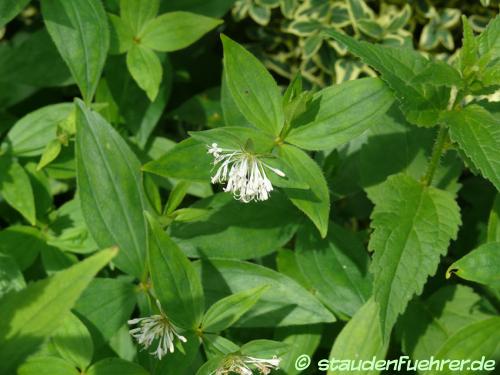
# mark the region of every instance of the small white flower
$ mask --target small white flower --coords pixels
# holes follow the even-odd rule
[[[226,357],[218,368],[210,374],[221,375],[237,374],[242,375],[253,375],[254,373],[252,367],[259,371],[259,374],[266,375],[270,374],[271,370],[275,370],[279,369],[281,359],[275,356],[271,359],[263,359],[246,356],[241,356],[232,354]]]
[[[128,321],[128,325],[137,325],[139,326],[128,331],[145,350],[153,344],[153,341],[158,340],[158,344],[157,349],[150,354],[156,356],[160,361],[170,350],[170,354],[174,352],[174,342],[175,338],[184,343],[188,340],[183,336],[177,333],[176,329],[172,324],[162,309],[159,301],[157,299],[156,303],[160,312],[160,314],[142,318],[133,319]]]
[[[214,142],[208,149],[208,153],[214,157],[214,166],[218,166],[217,172],[211,179],[212,183],[227,183],[224,189],[225,192],[232,192],[235,198],[246,203],[253,201],[263,201],[268,199],[273,188],[271,183],[266,174],[266,169],[281,177],[285,177],[284,172],[265,163],[255,154],[247,151],[226,149],[221,148]]]

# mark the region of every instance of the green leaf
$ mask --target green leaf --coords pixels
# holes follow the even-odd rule
[[[76,150],[77,180],[83,216],[90,232],[98,245],[102,247],[117,245],[121,250],[115,261],[117,267],[137,277],[142,277],[145,265],[146,243],[146,223],[143,215],[144,205],[143,189],[139,162],[124,140],[101,116],[87,108],[81,101],[77,101],[77,123]]]
[[[319,292],[319,296],[330,309],[351,317],[368,299],[371,294],[371,279],[367,276],[369,257],[362,242],[352,233],[331,222],[327,237],[322,240],[312,226],[304,226],[298,233],[296,243],[296,254],[297,262],[304,276],[312,287]]]
[[[19,368],[17,374],[20,375],[79,375],[80,373],[74,366],[61,358],[54,357],[37,356],[30,359]]]
[[[7,203],[23,215],[26,220],[32,225],[36,225],[36,209],[33,191],[28,174],[26,172],[23,167],[9,157],[7,156],[0,156],[0,171],[3,171],[0,175],[0,194]]]
[[[68,119],[74,107],[74,103],[64,103],[43,107],[32,112],[21,118],[10,130],[6,138],[6,142],[11,148],[13,155],[20,157],[27,157],[38,156],[42,154],[47,144],[56,137],[56,133],[57,125],[61,122]]]
[[[137,363],[129,362],[119,358],[106,358],[94,364],[90,367],[86,373],[88,375],[149,375],[149,372]]]
[[[248,342],[241,346],[240,350],[243,355],[250,356],[256,358],[271,358],[275,356],[278,357],[287,352],[288,348],[288,344],[276,341],[263,339],[259,339]]]
[[[189,223],[174,222],[169,229],[169,233],[172,238],[189,257],[216,257],[238,259],[249,259],[264,256],[273,252],[290,241],[301,223],[301,215],[288,201],[284,195],[274,191],[269,200],[262,202],[255,202],[244,204],[234,199],[231,194],[221,193],[194,203],[191,208],[208,210],[204,217],[195,222]],[[263,216],[267,220],[262,220]]]
[[[23,271],[32,265],[42,248],[46,246],[43,234],[36,228],[25,226],[15,225],[0,231],[0,252],[10,256],[15,260],[19,268]],[[18,250],[22,248],[22,252]]]
[[[195,263],[197,269],[202,278],[207,304],[211,305],[225,296],[264,285],[270,285],[269,289],[249,311],[233,325],[237,327],[269,327],[303,325],[335,321],[335,317],[309,292],[292,279],[271,269],[252,263],[233,260],[206,259]]]
[[[129,319],[137,301],[135,285],[127,279],[95,278],[89,285],[81,295],[75,305],[74,310],[86,322],[91,323],[87,326],[95,328],[96,331],[92,330],[93,337],[99,337],[102,342],[107,342]],[[98,348],[98,342],[95,342],[95,347]],[[106,303],[102,303],[105,299]]]
[[[187,47],[199,39],[205,34],[223,22],[221,20],[215,19],[192,13],[186,12],[172,12],[163,14],[147,23],[144,27],[139,35],[140,43],[154,50],[164,52],[170,52],[179,50]]]
[[[160,0],[120,0],[120,15],[123,20],[132,30],[135,35],[139,34],[146,23],[154,18],[158,13],[160,5]]]
[[[500,57],[500,16],[497,15],[494,19],[491,20],[483,33],[477,37],[478,48],[480,56],[487,55],[485,54],[491,53],[491,61],[499,57]]]
[[[431,84],[437,86],[448,86],[450,87],[455,86],[461,89],[464,85],[464,82],[459,72],[454,68],[450,65],[445,62],[437,60],[438,61],[430,61],[426,67],[415,76],[412,80],[412,84],[420,84],[418,83]]]
[[[436,360],[459,360],[459,362],[465,358],[471,361],[481,360],[481,358],[486,358],[491,365],[488,366],[490,370],[494,368],[495,360],[498,360],[498,344],[500,341],[500,317],[492,317],[492,318],[473,323],[460,330],[448,339],[434,356]],[[450,375],[457,372],[445,366],[443,371],[427,371],[423,373],[433,375],[442,374]],[[468,375],[476,373],[465,365],[460,371],[460,374]]]
[[[500,194],[497,195],[494,201],[493,206],[490,212],[488,223],[487,238],[487,242],[500,242]],[[1,252],[1,246],[0,249]]]
[[[93,346],[92,339],[88,330],[84,324],[73,314],[69,314],[66,318],[60,325],[51,337],[51,343],[59,355],[64,359],[81,369],[85,369],[90,365],[93,354]]]
[[[483,244],[455,262],[449,267],[446,273],[448,279],[453,273],[466,280],[468,280],[491,286],[500,286],[500,242],[490,242],[492,243]]]
[[[185,329],[194,329],[198,327],[203,317],[204,303],[203,289],[199,278],[193,266],[189,260],[163,230],[156,220],[149,215],[147,216],[149,223],[149,251],[148,249],[150,273],[156,295],[169,318],[176,325]]]
[[[406,48],[382,46],[360,41],[334,30],[328,30],[326,34],[344,44],[350,52],[360,57],[363,61],[377,70],[381,73],[381,77],[393,89],[401,104],[401,108],[410,122],[422,126],[433,126],[437,124],[440,113],[446,109],[449,97],[449,89],[428,84],[423,84],[412,81],[418,74],[428,67],[429,61],[417,52]]]
[[[380,123],[380,115],[385,113],[393,103],[393,95],[391,91],[381,80],[374,78],[367,78],[358,80],[347,82],[324,89],[314,95],[308,109],[298,120],[299,126],[293,128],[284,140],[304,149],[315,150],[332,149],[348,142],[358,136],[371,126]]]
[[[201,328],[204,332],[220,332],[230,327],[242,317],[247,311],[251,309],[260,298],[269,288],[269,287],[265,285],[260,287],[254,288],[233,294],[218,301],[211,306],[204,315]]]
[[[165,206],[164,211],[165,214],[171,214],[177,209],[184,199],[190,186],[190,182],[185,181],[181,181],[176,184],[169,194],[168,200]]]
[[[281,95],[279,88],[273,78],[258,59],[240,45],[227,37],[222,35],[222,40],[224,48],[224,67],[225,81],[228,87],[232,97],[243,116],[254,126],[265,131],[274,136],[278,136],[284,124],[284,114]]]
[[[162,78],[163,71],[160,60],[155,52],[149,48],[139,44],[134,44],[127,54],[127,66],[132,76],[140,88],[144,90],[151,101],[154,101],[158,94]]]
[[[453,141],[457,142],[460,147],[471,160],[476,168],[480,170],[483,176],[490,180],[499,191],[500,189],[500,120],[492,115],[485,109],[478,105],[470,105],[462,109],[444,113],[443,119],[450,129],[450,136]]]
[[[62,271],[47,279],[33,283],[23,290],[16,293],[12,293],[4,297],[0,306],[0,314],[3,318],[0,324],[0,344],[2,348],[0,355],[0,370],[4,373],[10,373],[42,344],[45,339],[54,332],[67,316],[79,296],[97,272],[109,262],[117,253],[116,248],[102,251],[91,257],[66,270]]]
[[[476,63],[478,51],[477,40],[475,39],[473,31],[468,19],[465,15],[462,15],[463,33],[463,39],[462,48],[460,52],[460,65],[461,71],[465,74],[467,70],[472,68],[472,66]]]
[[[452,194],[432,187],[426,187],[407,175],[402,174],[389,177],[385,183],[373,189],[369,195],[375,206],[371,217],[373,232],[370,239],[369,247],[374,253],[371,270],[374,275],[374,292],[375,300],[380,307],[380,321],[384,339],[388,340],[392,328],[399,314],[403,312],[409,300],[416,294],[420,294],[428,276],[435,274],[441,255],[445,254],[451,239],[455,239],[460,225],[460,210]]]
[[[108,16],[110,23],[110,47],[109,54],[121,54],[126,52],[130,50],[134,44],[134,34],[132,28],[121,18],[113,14],[109,13]],[[98,93],[96,99],[96,101],[98,97]],[[99,92],[99,88],[97,92]]]
[[[48,165],[58,157],[61,151],[62,147],[61,143],[58,139],[54,139],[46,145],[46,147],[42,154],[39,162],[36,168],[37,172],[38,171],[42,169]]]
[[[348,323],[343,328],[336,338],[330,354],[329,358],[340,360],[347,359],[352,359],[368,361],[375,357],[380,360],[385,357],[387,350],[388,343],[384,341],[381,332],[381,327],[377,317],[379,313],[379,309],[373,298],[370,298],[356,313]],[[377,370],[365,371],[344,371],[330,367],[327,375],[340,374],[368,374],[373,375],[381,373]],[[324,368],[318,366],[319,369],[325,371],[328,367]]]
[[[330,200],[328,187],[322,171],[319,167],[305,152],[294,146],[288,145],[283,145],[279,150],[280,155],[293,169],[296,176],[307,186],[311,186],[309,190],[288,188],[284,189],[285,193],[295,206],[305,213],[318,229],[323,239],[326,235],[328,230],[328,224],[330,208]]]
[[[19,267],[11,256],[4,254],[0,251],[0,299],[6,294],[12,291],[18,291],[24,288],[26,285],[24,278]]]
[[[224,15],[231,7],[236,0],[211,0],[209,3],[205,0],[169,0],[171,1],[161,3],[161,11],[166,12],[177,10],[183,10],[191,12],[205,15],[213,17],[220,17]]]
[[[7,23],[20,13],[23,8],[29,3],[29,0],[5,0],[0,3],[0,29]]]
[[[108,20],[102,2],[98,0],[83,0],[77,3],[63,0],[42,0],[42,12],[46,26],[60,53],[70,70],[79,87],[85,102],[90,103],[95,93],[107,56],[110,38]]]

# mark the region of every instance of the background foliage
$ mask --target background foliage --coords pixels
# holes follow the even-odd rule
[[[498,1],[226,0],[80,0],[4,0],[0,2],[0,373],[5,374],[211,374],[229,355],[282,358],[279,374],[297,374],[295,359],[305,353],[317,360],[330,357],[347,359],[396,358],[402,354],[413,358],[500,359],[500,221],[500,130],[498,92],[500,84],[500,23]],[[234,150],[249,147],[287,177],[269,176],[275,189],[269,200],[244,204],[209,181],[215,172],[206,146],[215,143]],[[188,341],[160,361],[141,349],[129,334],[128,319],[158,314],[155,300]]]

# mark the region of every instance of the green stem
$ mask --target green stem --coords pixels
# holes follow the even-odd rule
[[[423,183],[428,187],[432,182],[434,175],[444,151],[444,148],[447,142],[448,136],[448,128],[441,125],[434,144],[430,161],[425,175],[423,178]]]

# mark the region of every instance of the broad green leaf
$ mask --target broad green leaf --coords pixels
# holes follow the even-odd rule
[[[158,13],[160,5],[160,0],[120,0],[120,14],[125,23],[132,29],[133,33],[137,36],[147,22],[153,19]]]
[[[457,142],[460,147],[471,160],[476,168],[480,170],[483,176],[490,180],[499,191],[500,189],[500,120],[479,105],[470,105],[462,109],[450,112],[443,115],[443,119],[450,129],[450,136],[453,141]]]
[[[227,82],[226,74],[223,72],[222,76],[220,92],[220,103],[222,110],[224,122],[226,126],[251,126],[248,121],[243,115],[240,111],[235,101],[232,96],[229,88]]]
[[[490,21],[487,27],[483,33],[477,38],[478,48],[479,54],[482,56],[488,53],[491,53],[491,60],[493,60],[500,57],[500,16],[497,15],[495,18]]]
[[[205,15],[213,17],[222,17],[231,7],[234,4],[235,0],[212,0],[208,2],[204,0],[169,0],[171,1],[161,3],[161,11],[166,12],[178,10],[182,10]]]
[[[129,319],[137,301],[136,294],[136,286],[128,279],[95,278],[89,285],[81,295],[75,305],[74,310],[84,321],[90,323],[89,326],[95,328],[91,332],[94,338],[99,337],[102,342],[107,342]],[[94,342],[96,349],[97,349],[99,342]]]
[[[380,80],[375,78],[367,78],[348,82],[326,88],[314,95],[308,109],[303,115],[298,118],[299,126],[293,128],[285,138],[285,141],[306,149],[313,150],[332,149],[346,143],[361,134],[369,127],[380,123],[380,115],[386,112],[394,101],[392,91]]]
[[[458,360],[459,364],[465,358],[474,361],[484,358],[489,361],[489,370],[494,369],[495,363],[499,358],[500,328],[500,317],[492,317],[492,318],[473,323],[460,330],[448,339],[434,356],[435,359],[440,360],[444,359],[451,360]],[[442,371],[436,371],[434,370],[422,372],[425,374],[433,374],[431,375],[443,374],[450,375],[456,373],[456,370],[460,370],[460,374],[467,375],[477,373],[474,369],[468,368],[466,364],[462,369],[459,368],[451,369],[445,366]],[[474,366],[477,371],[477,364]]]
[[[177,246],[163,230],[156,220],[148,215],[149,227],[149,246],[148,255],[151,278],[156,295],[169,318],[176,325],[185,329],[197,328],[202,320],[204,307],[204,297],[201,282],[192,264]]]
[[[22,365],[18,370],[17,374],[20,375],[79,375],[80,373],[73,365],[62,359],[57,357],[41,356],[35,356]]]
[[[206,145],[197,141],[192,138],[188,138],[175,146],[159,159],[150,162],[143,166],[144,171],[164,177],[178,178],[182,180],[203,182],[210,181],[211,172],[210,167],[213,158],[208,154]]]
[[[30,180],[28,175],[22,166],[8,156],[0,156],[0,171],[3,171],[0,175],[0,194],[7,203],[23,215],[24,218],[32,225],[36,225],[36,209],[33,191]]]
[[[344,44],[351,52],[360,57],[363,61],[377,70],[381,73],[381,78],[393,89],[401,104],[401,108],[410,122],[423,126],[433,126],[437,124],[440,113],[446,109],[449,97],[449,89],[445,87],[438,87],[428,84],[423,84],[412,81],[418,74],[428,67],[429,61],[417,52],[410,49],[377,45],[357,40],[334,30],[330,30],[325,33],[331,37]]]
[[[29,3],[29,0],[3,0],[0,4],[0,29],[7,23],[20,13],[23,8]]]
[[[224,67],[225,81],[228,87],[232,97],[240,111],[250,124],[265,131],[271,135],[278,136],[284,124],[284,113],[282,105],[282,100],[279,88],[271,75],[258,59],[240,45],[227,37],[222,36],[222,40],[224,48]]]
[[[408,355],[415,359],[424,360],[435,354],[448,338],[464,327],[474,322],[492,317],[481,311],[481,297],[470,288],[462,285],[448,285],[438,290],[425,300],[414,299],[408,306],[405,312],[398,321],[398,327],[401,332],[402,349]]]
[[[430,61],[427,66],[414,77],[412,81],[417,84],[421,83],[430,84],[437,86],[448,86],[450,87],[455,86],[461,89],[464,85],[464,82],[460,74],[457,70],[447,63],[439,60],[435,61]]]
[[[208,309],[203,318],[201,329],[205,332],[220,332],[230,327],[242,317],[246,312],[252,308],[262,295],[268,290],[268,286],[263,286],[254,288],[233,294],[216,302]]]
[[[6,142],[11,148],[13,155],[20,157],[28,157],[37,156],[42,154],[47,144],[56,137],[56,133],[57,125],[61,122],[68,119],[74,107],[74,103],[65,103],[46,106],[36,110],[28,114],[22,118],[12,127],[7,135]]]
[[[264,339],[259,339],[248,342],[241,346],[240,350],[243,355],[250,356],[256,358],[264,358],[269,359],[275,357],[273,356],[279,357],[283,354],[288,350],[288,344],[282,342]]]
[[[326,239],[321,239],[315,228],[311,226],[303,226],[298,233],[296,243],[296,254],[297,262],[304,276],[312,287],[319,292],[319,298],[331,309],[346,315],[351,316],[366,302],[371,294],[371,278],[367,275],[369,258],[364,246],[360,240],[352,233],[331,222]]]
[[[83,216],[90,232],[98,245],[102,247],[117,245],[121,250],[115,261],[116,265],[121,269],[137,277],[142,277],[145,265],[146,243],[146,224],[143,214],[145,207],[139,161],[123,139],[101,116],[87,108],[81,101],[77,101],[77,125],[76,150],[77,180]]]
[[[205,34],[223,22],[223,21],[192,13],[186,12],[171,12],[159,16],[146,23],[139,35],[140,43],[154,50],[164,52],[170,52],[179,50],[187,47],[199,39]]]
[[[384,341],[381,332],[381,327],[378,319],[379,311],[378,305],[371,297],[356,313],[348,323],[344,327],[336,338],[330,354],[329,358],[340,360],[344,359],[369,361],[374,357],[379,360],[384,358],[386,354],[388,343]],[[381,373],[377,370],[365,371],[343,371],[338,368],[339,363],[335,364],[329,368],[321,365],[320,360],[318,368],[323,371],[328,370],[327,374],[331,375],[336,374],[368,374],[372,375]]]
[[[24,278],[19,267],[16,263],[14,259],[10,256],[0,252],[0,299],[6,294],[12,291],[18,291],[24,288],[26,285]]]
[[[42,248],[46,246],[44,236],[37,228],[26,226],[15,225],[0,231],[0,252],[10,256],[15,260],[19,268],[23,271],[32,265]],[[22,248],[22,252],[18,250]]]
[[[191,257],[214,257],[238,259],[249,259],[264,256],[275,251],[292,239],[293,235],[301,223],[301,215],[288,201],[283,195],[276,191],[272,193],[271,197],[268,201],[244,204],[235,200],[229,193],[221,193],[197,202],[191,208],[208,210],[204,217],[192,223],[184,223],[174,222],[169,229],[169,234],[186,254]],[[265,216],[266,220],[262,220]]]
[[[493,206],[490,212],[489,220],[488,221],[487,242],[500,242],[500,193],[498,193],[493,204]]]
[[[399,314],[403,312],[412,296],[421,293],[428,276],[435,273],[441,256],[445,254],[451,239],[455,239],[460,225],[460,210],[452,194],[432,187],[426,187],[407,175],[400,174],[391,177],[383,184],[372,190],[369,195],[375,206],[371,216],[373,232],[370,239],[369,247],[374,253],[371,270],[374,275],[374,297],[380,308],[379,318],[384,339],[388,340],[392,328]]]
[[[319,167],[305,152],[294,146],[288,145],[283,145],[280,149],[279,154],[293,170],[298,178],[308,186],[311,186],[309,190],[288,188],[284,189],[285,193],[295,206],[305,213],[318,229],[323,239],[326,235],[328,230],[328,224],[330,208],[330,200],[328,187],[322,171]]]
[[[130,50],[134,44],[134,33],[132,28],[123,19],[114,14],[108,13],[108,17],[110,22],[110,44],[109,53],[114,55],[118,54],[122,54]],[[96,92],[99,93],[99,87]],[[96,101],[98,97],[98,93],[96,99]]]
[[[269,285],[270,287],[254,306],[233,325],[239,327],[268,327],[306,325],[325,322],[334,322],[335,318],[314,296],[292,279],[273,270],[256,264],[234,260],[223,260],[207,259],[195,263],[196,268],[201,275],[208,306],[228,295],[264,285]]]
[[[86,369],[92,360],[93,352],[93,346],[92,339],[88,330],[84,324],[73,314],[69,314],[66,318],[60,325],[51,337],[50,342],[61,357],[80,369]]]
[[[239,350],[241,348],[231,341],[221,336],[214,334],[207,333],[203,335],[203,343],[204,349],[207,354],[208,360],[218,356],[233,353]]]
[[[119,358],[106,358],[92,365],[86,372],[87,375],[149,375],[149,372],[137,363],[129,362]]]
[[[480,246],[453,263],[448,269],[446,273],[448,279],[453,273],[464,279],[476,282],[490,286],[500,286],[500,242],[492,242]]]
[[[144,90],[151,101],[154,101],[157,97],[162,79],[163,70],[160,60],[155,52],[149,48],[139,44],[133,44],[127,54],[127,65],[130,73],[140,88]]]
[[[102,251],[91,257],[66,270],[62,271],[47,279],[33,283],[23,290],[16,293],[11,293],[3,298],[0,307],[0,314],[3,318],[0,324],[0,344],[2,348],[0,355],[0,370],[4,373],[10,373],[42,344],[45,339],[54,332],[67,316],[79,296],[99,270],[107,264],[117,253],[116,248]]]
[[[85,102],[90,103],[95,93],[106,59],[109,47],[109,29],[108,20],[102,2],[98,0],[83,0],[78,2],[59,0],[42,0],[42,12],[46,26],[59,51],[69,68],[80,89]]]

